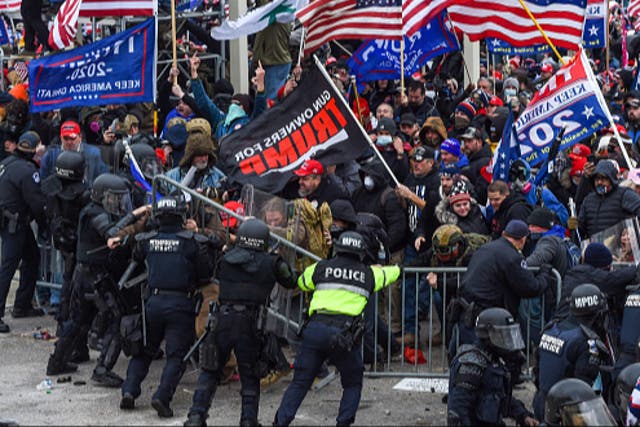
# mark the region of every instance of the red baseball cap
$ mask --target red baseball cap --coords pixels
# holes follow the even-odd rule
[[[224,227],[228,227],[233,228],[238,224],[238,219],[230,215],[223,211],[220,211],[219,214],[221,220]],[[245,210],[244,206],[242,203],[235,201],[227,201],[223,206],[228,209],[236,213],[236,214],[244,216]]]
[[[494,95],[495,96],[492,96],[489,102],[489,105],[492,106],[504,106],[503,101],[498,97]]]
[[[541,72],[545,72],[552,73],[554,72],[554,69],[552,64],[546,63],[541,66]]]
[[[62,137],[69,136],[75,139],[80,133],[80,129],[79,124],[73,121],[66,121],[61,125],[60,130],[60,136]]]
[[[311,175],[321,175],[324,173],[324,169],[321,163],[314,159],[305,160],[302,166],[293,173],[300,177]]]

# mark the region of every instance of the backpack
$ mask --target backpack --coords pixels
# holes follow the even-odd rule
[[[567,271],[571,269],[580,264],[581,252],[580,248],[572,241],[569,239],[563,239],[564,246],[567,254]]]

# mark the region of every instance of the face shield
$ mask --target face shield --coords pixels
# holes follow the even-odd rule
[[[133,210],[131,195],[128,191],[122,191],[106,190],[102,200],[102,207],[110,214],[121,216],[125,215]]]
[[[453,244],[455,245],[443,246],[439,245],[434,247],[436,254],[437,258],[442,262],[447,262],[458,258],[459,252],[459,244]]]
[[[151,180],[157,175],[162,173],[162,166],[159,159],[156,157],[150,158],[152,157],[148,157],[141,160],[139,164],[141,170],[145,178]]]
[[[616,422],[610,412],[605,403],[600,396],[591,400],[565,406],[561,409],[563,425],[580,426],[615,426]]]
[[[514,351],[518,351],[524,349],[525,347],[521,334],[520,328],[518,324],[513,324],[506,326],[492,326],[489,330],[489,338],[492,345],[499,349],[511,352]]]

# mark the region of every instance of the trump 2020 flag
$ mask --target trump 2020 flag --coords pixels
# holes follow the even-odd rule
[[[584,48],[599,48],[606,47],[606,11],[608,7],[608,1],[598,0],[588,0],[585,15],[585,21],[583,31],[583,44]]]
[[[341,163],[355,159],[368,149],[369,145],[365,137],[364,132],[348,107],[341,94],[337,92],[316,64],[301,80],[297,88],[281,102],[244,126],[221,140],[219,159],[217,165],[234,181],[241,184],[253,184],[256,188],[268,192],[276,192],[282,189],[305,160],[314,157],[326,166]]]
[[[590,136],[608,124],[606,105],[584,52],[580,50],[572,60],[558,70],[534,96],[515,124],[521,155],[531,165],[539,164],[545,159],[552,143],[562,128],[566,128],[560,147],[561,151]]]
[[[488,51],[495,54],[508,55],[512,56],[517,55],[524,57],[533,57],[542,54],[549,53],[552,49],[546,44],[538,44],[524,47],[514,46],[505,41],[495,38],[487,38],[486,41]]]
[[[155,65],[156,37],[155,20],[152,18],[137,26],[96,42],[62,53],[31,61],[29,65],[29,75],[32,112],[41,112],[65,107],[144,102],[153,102],[155,97]]]
[[[430,59],[436,56],[460,49],[456,38],[446,21],[446,12],[443,12],[418,31],[409,37],[404,37],[404,48],[405,60],[404,65],[405,75],[411,75]],[[359,47],[347,62],[352,72],[356,76],[358,81],[366,81],[392,79],[400,78],[400,40],[370,40]]]

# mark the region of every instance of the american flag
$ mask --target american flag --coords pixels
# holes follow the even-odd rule
[[[633,25],[636,31],[640,31],[640,0],[630,0],[628,6],[627,10],[629,19],[635,18]]]
[[[21,3],[21,0],[0,0],[0,13],[17,12],[19,12]]]
[[[49,34],[49,38],[48,42],[50,47],[54,49],[63,49],[73,44],[77,29],[78,18],[80,9],[81,0],[65,0],[58,11]]]
[[[157,10],[157,0],[82,0],[80,11],[80,16],[85,17],[102,17],[125,16],[153,16]]]
[[[488,37],[497,38],[515,46],[525,47],[537,44],[546,44],[545,40],[518,0],[472,0],[464,4],[457,4],[448,8],[450,16],[455,26],[467,34],[471,40],[478,40]],[[581,46],[583,26],[585,14],[586,0],[525,0],[525,3],[547,35],[557,47],[576,49]]]
[[[422,27],[442,10],[455,0],[389,0],[315,0],[295,14],[305,28],[306,33],[305,46],[305,54],[312,52],[328,41],[340,39],[400,39],[405,35],[409,36]]]

